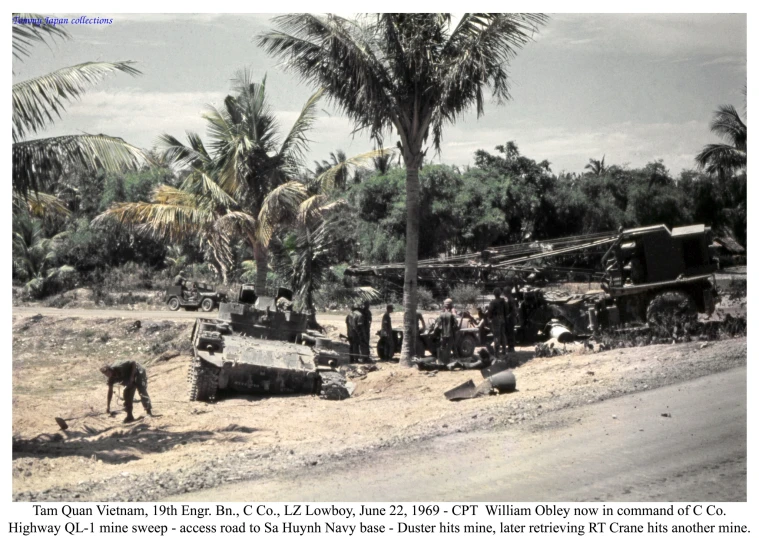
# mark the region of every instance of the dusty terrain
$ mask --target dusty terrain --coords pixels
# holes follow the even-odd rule
[[[383,447],[409,447],[416,442],[457,432],[517,427],[561,409],[581,406],[746,365],[746,338],[619,349],[596,354],[581,348],[573,354],[535,359],[532,348],[518,350],[517,393],[453,403],[442,397],[444,392],[471,378],[478,382],[482,375],[476,371],[442,372],[432,375],[387,362],[378,364],[380,369],[355,380],[357,387],[352,399],[339,402],[321,400],[314,396],[266,397],[230,396],[213,404],[186,401],[190,321],[143,321],[138,329],[131,318],[74,318],[13,313],[13,493],[16,500],[155,500],[243,479],[252,479],[342,460],[363,461]],[[103,362],[130,357],[148,366],[150,392],[157,417],[145,417],[130,425],[121,425],[122,413],[113,418],[105,415],[106,387],[97,367]],[[53,418],[66,418],[70,428],[61,432]],[[339,314],[319,320],[339,326]],[[136,416],[142,417],[142,408],[136,403]],[[374,314],[376,331],[380,315]],[[119,314],[103,310],[103,316]]]
[[[365,459],[330,461],[307,470],[295,469],[254,480],[238,482],[169,497],[173,501],[211,501],[218,498],[230,501],[338,501],[349,499],[377,502],[418,501],[546,501],[722,501],[745,502],[747,497],[747,434],[746,367],[741,367],[671,385],[613,398],[597,403],[555,411],[523,423],[451,434],[408,445],[377,450]]]

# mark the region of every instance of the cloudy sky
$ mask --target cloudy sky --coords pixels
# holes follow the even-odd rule
[[[434,159],[461,165],[472,163],[475,149],[489,149],[514,139],[524,154],[537,160],[549,159],[554,171],[581,171],[590,158],[606,157],[606,163],[638,166],[660,158],[673,173],[693,166],[693,158],[703,145],[715,140],[707,127],[713,112],[719,104],[733,104],[743,113],[746,78],[746,15],[622,15],[556,14],[510,65],[512,101],[502,106],[490,103],[481,119],[472,114],[445,130],[442,153]],[[270,101],[283,130],[287,130],[313,89],[299,83],[295,76],[285,73],[253,43],[253,37],[271,28],[270,15],[141,15],[113,14],[113,24],[98,26],[66,26],[74,38],[49,48],[39,46],[25,63],[13,62],[14,82],[83,61],[134,60],[144,75],[134,78],[120,74],[112,77],[72,105],[46,136],[82,132],[111,134],[142,147],[152,147],[158,134],[166,132],[182,137],[186,130],[204,132],[203,111],[206,104],[220,105],[229,88],[230,77],[241,68],[248,67],[257,79],[266,75]],[[351,124],[325,104],[312,133],[311,160],[324,158],[338,147],[350,155],[372,149],[366,135],[351,135]]]

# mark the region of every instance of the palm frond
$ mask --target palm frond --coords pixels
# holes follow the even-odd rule
[[[115,222],[127,229],[167,241],[179,241],[196,237],[201,233],[203,228],[212,225],[216,219],[216,215],[212,212],[205,209],[177,203],[136,202],[132,203],[117,203],[93,220],[94,225],[104,225],[110,222]]]
[[[240,211],[231,211],[218,218],[214,224],[214,228],[219,232],[231,236],[240,233],[246,236],[255,233],[257,222],[255,218],[246,212]]]
[[[373,137],[377,137],[397,119],[398,111],[391,94],[394,88],[387,71],[371,43],[371,37],[374,30],[368,25],[359,24],[334,15],[324,17],[310,14],[290,14],[274,18],[274,24],[283,30],[269,32],[257,38],[257,43],[273,56],[280,58],[285,69],[299,74],[302,80],[324,88],[332,103],[353,120],[359,128],[369,128]]]
[[[381,300],[381,293],[376,289],[369,286],[359,286],[355,287],[346,287],[331,289],[330,292],[330,296],[332,299],[340,304],[349,304],[357,302],[375,302]]]
[[[349,170],[373,164],[375,158],[381,157],[392,156],[397,150],[394,148],[383,148],[374,150],[348,158],[340,162],[329,168],[317,176],[314,181],[320,186],[323,191],[329,191],[335,187],[335,180],[340,174]]]
[[[210,207],[226,209],[238,205],[236,200],[221,188],[219,184],[211,178],[208,174],[198,171],[187,177],[180,188],[184,192],[189,193],[197,197],[196,203],[199,205],[207,205]]]
[[[191,166],[195,168],[199,168],[210,165],[211,159],[199,136],[195,133],[188,131],[186,134],[190,145],[186,146],[174,136],[167,134],[160,135],[157,139],[156,144],[165,160],[180,168]]]
[[[101,134],[97,135],[84,134],[31,140],[12,144],[13,188],[22,194],[32,190],[37,191],[54,182],[65,172],[77,167],[82,167],[89,170],[101,170],[113,172],[139,168],[141,164],[150,160],[142,150],[127,143],[122,139]]]
[[[279,186],[271,191],[266,197],[259,212],[258,219],[258,226],[256,235],[261,244],[267,245],[271,237],[275,224],[286,220],[289,216],[297,214],[298,208],[308,195],[308,191],[302,183],[295,181],[290,181]]]
[[[320,89],[309,98],[304,105],[300,113],[280,147],[279,153],[285,160],[292,170],[293,174],[297,172],[298,167],[302,164],[310,141],[307,137],[307,133],[311,128],[316,120],[316,106],[323,94],[323,90]]]
[[[23,208],[29,212],[32,216],[40,218],[57,217],[64,218],[70,215],[70,211],[66,205],[64,200],[55,195],[47,193],[39,192],[28,193],[25,195],[15,191],[13,193],[13,202],[14,210]]]
[[[12,89],[13,103],[13,142],[21,140],[29,133],[36,133],[54,122],[56,118],[60,118],[65,104],[79,98],[86,89],[98,83],[109,74],[119,71],[135,76],[142,73],[132,66],[133,62],[89,62],[67,67],[45,75],[14,84]]]
[[[12,27],[12,44],[13,56],[17,59],[21,61],[26,57],[30,55],[32,46],[37,43],[49,44],[48,40],[54,41],[55,38],[66,39],[70,38],[70,34],[61,26],[56,26],[44,23],[45,18],[42,14],[20,13],[14,13],[12,18],[16,19]],[[21,20],[30,21],[38,21],[35,23],[22,23]]]
[[[710,126],[712,132],[716,134],[739,149],[746,150],[747,136],[747,127],[740,117],[735,108],[731,105],[724,105],[719,107]]]
[[[733,173],[738,172],[746,168],[747,164],[747,153],[729,145],[721,144],[708,144],[704,148],[696,157],[696,162],[700,168],[711,174],[731,172]]]

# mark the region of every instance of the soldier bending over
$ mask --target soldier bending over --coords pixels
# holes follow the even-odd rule
[[[147,391],[147,375],[145,370],[141,365],[134,361],[121,361],[111,365],[105,365],[99,370],[106,376],[108,385],[107,406],[107,413],[110,414],[110,406],[113,393],[113,384],[118,383],[124,385],[124,406],[127,413],[124,423],[132,422],[135,420],[132,413],[134,394],[138,390],[142,404],[148,416],[152,416],[152,412],[150,398]]]

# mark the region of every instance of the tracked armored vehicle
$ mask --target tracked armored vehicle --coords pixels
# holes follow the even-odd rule
[[[190,400],[215,400],[219,389],[253,394],[320,393],[328,399],[343,399],[350,396],[343,377],[334,369],[349,362],[348,345],[306,331],[307,315],[290,310],[292,294],[289,290],[281,288],[274,297],[256,295],[251,286],[243,286],[238,293],[237,301],[220,305],[219,319],[197,319],[192,333],[193,357],[189,372]]]

